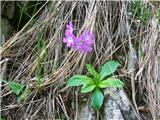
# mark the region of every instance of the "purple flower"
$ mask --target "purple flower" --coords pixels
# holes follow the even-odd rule
[[[72,34],[73,34],[74,28],[72,22],[69,22],[68,26],[67,24],[66,27],[65,35]]]
[[[66,27],[65,34],[65,38],[63,38],[63,42],[67,44],[67,47],[73,47],[75,42],[76,37],[74,36],[73,32],[74,28],[73,30],[73,25],[70,21],[69,23]]]
[[[74,26],[73,26],[72,22],[70,22],[66,25],[65,36],[63,39],[63,42],[67,44],[67,47],[71,47],[72,48],[77,49],[82,52],[85,53],[91,52],[93,50],[94,38],[94,34],[88,30],[85,30],[82,34],[77,37],[73,34],[74,30]]]
[[[85,31],[80,35],[81,39],[83,39],[83,40],[86,44],[91,45],[94,43],[94,34],[87,30]]]
[[[92,51],[93,49],[94,38],[94,34],[88,31],[84,31],[76,40],[76,48],[80,51],[84,53],[87,53]]]
[[[68,34],[70,35],[66,34],[68,35],[64,38],[63,37],[63,42],[67,44],[67,47],[73,47],[75,42],[76,37],[72,34]]]

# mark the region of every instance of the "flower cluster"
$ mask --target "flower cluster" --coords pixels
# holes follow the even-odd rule
[[[91,52],[93,48],[94,40],[94,34],[88,30],[86,30],[80,35],[76,37],[73,32],[74,32],[74,27],[72,23],[73,22],[69,22],[69,24],[67,24],[65,32],[65,36],[63,40],[63,42],[67,44],[67,47],[71,47],[72,48],[77,49],[82,52],[85,53]]]

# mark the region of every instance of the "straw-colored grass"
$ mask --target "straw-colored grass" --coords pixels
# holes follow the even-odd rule
[[[0,51],[3,58],[9,58],[7,65],[7,79],[9,80],[16,81],[23,84],[29,83],[29,87],[32,91],[28,98],[27,103],[23,104],[17,104],[14,94],[10,92],[7,85],[3,85],[1,92],[2,105],[1,110],[2,114],[7,120],[12,119],[16,120],[25,118],[30,120],[35,119],[63,119],[63,117],[68,120],[76,117],[78,109],[78,97],[82,94],[77,94],[79,89],[73,89],[66,87],[66,83],[69,77],[74,74],[80,74],[85,73],[85,63],[92,63],[98,70],[102,64],[108,60],[116,59],[122,64],[118,72],[120,77],[126,84],[125,88],[133,103],[143,119],[151,119],[158,120],[158,116],[160,116],[160,79],[160,36],[158,28],[158,24],[156,21],[155,14],[158,8],[154,6],[151,2],[147,4],[150,8],[152,14],[147,24],[142,24],[138,19],[138,18],[133,11],[132,16],[128,16],[128,8],[133,2],[120,2],[109,1],[101,2],[95,1],[89,2],[77,2],[54,1],[52,2],[46,2],[37,13],[41,10],[41,15],[37,18],[36,17],[36,13],[29,22],[17,33],[5,43]],[[89,29],[95,33],[94,51],[86,55],[77,51],[67,48],[65,44],[62,42],[64,35],[65,24],[71,20],[76,27],[76,35],[80,34],[85,29]],[[36,84],[38,63],[37,40],[38,32],[41,36],[45,36],[46,49],[41,47],[40,55],[41,61],[41,77],[44,81],[43,86],[41,90],[37,89]],[[32,19],[37,19],[37,21],[33,24]],[[47,49],[47,55],[44,54]],[[145,113],[146,109],[149,113]],[[151,116],[147,116],[147,114],[151,114]],[[47,68],[44,68],[44,63]],[[43,72],[47,70],[45,74]],[[46,57],[44,61],[44,56]]]

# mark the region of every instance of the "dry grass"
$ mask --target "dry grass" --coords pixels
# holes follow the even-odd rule
[[[62,115],[68,120],[76,117],[78,109],[78,100],[77,90],[68,88],[66,86],[67,79],[73,74],[78,74],[85,73],[84,67],[86,63],[91,62],[98,70],[102,64],[108,60],[115,59],[119,61],[122,65],[119,71],[119,76],[125,81],[127,86],[126,89],[131,94],[131,98],[137,110],[140,109],[140,106],[148,107],[140,110],[140,114],[142,118],[151,119],[143,112],[148,108],[150,114],[151,112],[152,119],[157,120],[160,115],[160,87],[159,83],[160,73],[160,36],[155,18],[155,14],[152,15],[148,23],[144,25],[137,21],[137,17],[134,15],[130,17],[127,14],[127,7],[132,2],[94,2],[96,1],[88,2],[73,2],[56,1],[47,3],[42,6],[41,14],[35,23],[31,22],[32,19],[17,33],[5,43],[0,51],[3,58],[9,58],[8,65],[7,79],[16,81],[24,84],[29,83],[29,86],[32,91],[26,104],[17,104],[14,95],[9,91],[7,86],[3,85],[1,92],[2,105],[1,110],[2,114],[7,120],[12,119],[18,120],[21,119],[53,119],[57,118],[62,119]],[[65,26],[68,21],[72,21],[76,26],[76,34],[79,34],[83,30],[87,28],[91,29],[95,34],[95,39],[94,50],[92,53],[85,55],[76,51],[68,49],[62,42]],[[43,75],[44,68],[41,67],[42,78],[44,81],[44,87],[40,92],[35,86],[37,75],[38,56],[37,53],[37,36],[38,32],[46,35],[47,59],[47,75]],[[41,49],[41,66],[44,66],[44,49]],[[149,5],[153,14],[158,9],[150,3]]]

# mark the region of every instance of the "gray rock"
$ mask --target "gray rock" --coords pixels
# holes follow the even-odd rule
[[[2,3],[1,12],[2,16],[6,18],[7,19],[12,19],[15,15],[15,1],[3,1]]]
[[[135,109],[128,98],[126,94],[123,89],[119,90],[113,89],[111,88],[109,88],[104,91],[105,95],[110,94],[110,95],[107,100],[104,101],[104,120],[137,120],[139,119],[138,114],[137,114]]]
[[[84,105],[81,105],[80,114],[79,112],[78,120],[99,120],[99,118],[102,120],[139,120],[139,118],[138,114],[137,114],[135,109],[124,91],[123,89],[119,90],[111,88],[106,88],[104,92],[105,98],[103,106],[101,110],[100,111],[100,117],[98,118],[97,119],[96,113],[92,108],[90,104],[90,102]]]
[[[96,120],[96,117],[95,112],[92,108],[91,105],[87,104],[85,104],[81,106],[80,113],[78,117],[78,120]]]
[[[1,45],[2,44],[12,36],[12,32],[13,30],[7,19],[1,18],[1,25],[0,29],[1,33],[1,39],[0,37],[1,41]]]

